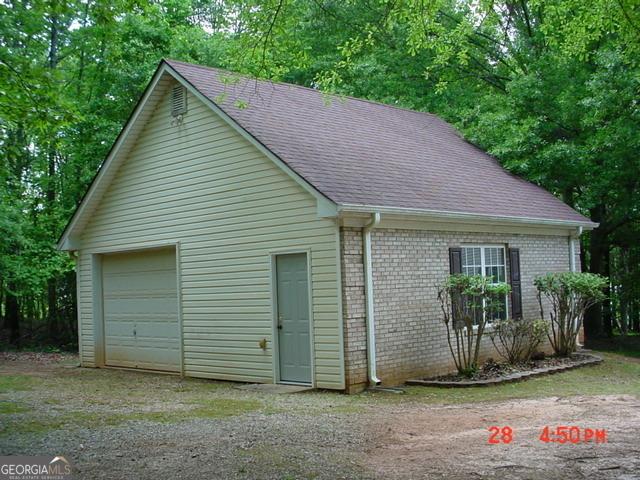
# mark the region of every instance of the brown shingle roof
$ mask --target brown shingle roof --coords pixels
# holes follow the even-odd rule
[[[419,209],[423,210],[581,222],[590,222],[547,191],[504,170],[495,159],[463,139],[451,125],[434,115],[352,98],[332,99],[329,104],[320,92],[300,86],[243,78],[233,83],[224,82],[233,73],[171,60],[167,64],[201,93],[215,103],[250,134],[324,195],[338,204],[348,204]],[[248,104],[246,108],[236,106],[237,99]]]

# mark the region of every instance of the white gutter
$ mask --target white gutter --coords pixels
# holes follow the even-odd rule
[[[351,213],[371,213],[376,212],[381,214],[408,215],[413,215],[451,221],[499,222],[509,224],[530,224],[539,225],[560,226],[569,228],[592,229],[597,227],[598,223],[587,221],[582,222],[580,221],[560,220],[540,218],[511,216],[442,211],[413,208],[373,206],[356,204],[340,204],[338,207],[338,212]]]
[[[372,220],[363,229],[363,259],[365,279],[366,319],[367,343],[368,371],[368,379],[371,384],[376,385],[381,383],[376,374],[376,348],[375,331],[374,308],[373,283],[371,249],[371,231],[380,223],[381,217],[379,212],[372,213]]]

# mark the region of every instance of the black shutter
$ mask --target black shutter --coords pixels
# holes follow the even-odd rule
[[[521,278],[519,249],[510,247],[509,251],[510,278],[511,290],[511,317],[514,319],[522,319]]]
[[[462,249],[457,247],[449,249],[450,265],[450,274],[462,274]]]
[[[450,269],[450,274],[462,274],[462,249],[458,247],[453,247],[449,249]],[[464,326],[461,321],[457,316],[456,312],[460,311],[460,309],[455,307],[462,302],[462,298],[458,295],[457,298],[452,298],[452,320],[454,328],[461,328]]]

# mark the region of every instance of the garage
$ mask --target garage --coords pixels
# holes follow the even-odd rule
[[[180,371],[181,346],[175,248],[148,250],[132,253],[107,254],[102,256],[102,279],[105,352],[105,365],[111,366],[176,372]]]

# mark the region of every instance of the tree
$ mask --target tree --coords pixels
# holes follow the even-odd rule
[[[640,251],[636,239],[639,232],[638,145],[639,12],[635,0],[580,2],[576,0],[537,0],[486,2],[442,0],[423,1],[233,0],[86,1],[12,0],[0,3],[0,206],[4,236],[0,241],[0,300],[5,322],[21,327],[19,337],[57,337],[63,343],[76,334],[69,303],[75,292],[71,260],[54,249],[55,242],[161,58],[170,57],[285,81],[438,114],[459,126],[468,138],[491,152],[509,169],[549,189],[602,226],[582,238],[583,269],[611,276],[611,299],[592,311],[587,320],[587,335],[612,330],[615,325],[640,330],[640,306],[637,293]]]
[[[468,139],[494,154],[508,169],[548,189],[601,226],[583,237],[583,270],[609,276],[616,239],[622,228],[637,230],[640,219],[638,192],[640,161],[637,155],[640,121],[637,110],[640,46],[640,11],[633,0],[581,2],[577,0],[545,0],[482,2],[442,0],[432,1],[315,2],[305,9],[302,2],[291,0],[253,3],[250,8],[259,10],[261,15],[247,16],[246,46],[266,50],[255,59],[267,74],[277,58],[284,57],[293,38],[302,39],[304,49],[314,53],[308,67],[294,64],[286,74],[333,92],[351,94],[438,113],[458,125]],[[589,337],[611,332],[616,313],[608,302],[590,309],[585,326]],[[298,72],[299,68],[315,73],[311,81]],[[614,307],[618,291],[613,291]],[[333,51],[327,43],[337,44]]]
[[[215,37],[226,36],[225,5],[181,0],[158,2],[123,2],[70,0],[59,2],[44,0],[14,0],[0,4],[0,151],[0,205],[2,236],[0,240],[0,307],[12,344],[22,340],[62,344],[75,341],[75,312],[69,305],[75,294],[73,263],[67,255],[55,250],[56,240],[161,58],[174,57],[206,63],[221,61],[225,47],[215,41]],[[208,22],[217,29],[208,33],[199,22]]]

